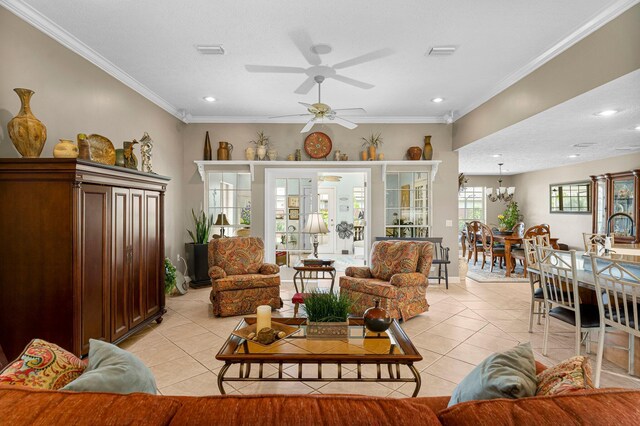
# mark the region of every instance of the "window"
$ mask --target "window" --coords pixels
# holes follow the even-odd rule
[[[214,226],[214,234],[221,234],[224,227],[224,235],[229,236],[235,236],[238,229],[249,228],[251,224],[251,175],[248,173],[226,172],[209,172],[207,175],[207,204],[206,208],[209,216],[213,218],[214,223],[220,218],[220,222],[223,226]]]
[[[591,187],[590,182],[579,182],[574,183],[550,185],[550,213],[591,213]]]
[[[429,236],[430,224],[430,172],[387,172],[386,177],[385,214],[386,236],[400,238],[423,238]]]
[[[463,230],[465,222],[469,222],[474,220],[478,220],[485,223],[485,202],[484,187],[466,187],[459,192],[458,203],[459,230]]]

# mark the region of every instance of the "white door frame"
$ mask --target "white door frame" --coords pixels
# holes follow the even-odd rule
[[[317,187],[317,191],[319,195],[323,191],[328,194],[329,200],[328,199],[329,211],[329,220],[328,227],[329,231],[328,238],[328,245],[319,245],[318,252],[320,254],[333,254],[337,252],[336,224],[337,220],[337,188],[332,186]]]

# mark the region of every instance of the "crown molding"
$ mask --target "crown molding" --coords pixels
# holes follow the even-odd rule
[[[101,55],[29,5],[19,0],[0,0],[0,4],[9,11],[70,50],[87,60],[102,70],[150,101],[177,118],[183,121],[184,114],[174,106]]]
[[[537,57],[532,60],[522,68],[506,77],[490,90],[466,107],[459,110],[455,116],[455,121],[467,114],[486,102],[551,60],[578,42],[591,34],[638,3],[640,0],[620,0],[606,8],[578,28],[573,32]]]
[[[193,116],[189,114],[185,117],[183,121],[188,124],[195,123],[214,124],[235,123],[284,124],[303,124],[307,122],[308,118],[301,117],[273,118],[266,116]],[[343,118],[358,124],[441,124],[446,122],[444,117],[424,116],[376,116],[358,117],[344,116]],[[318,122],[318,124],[337,124],[329,119],[324,122]]]

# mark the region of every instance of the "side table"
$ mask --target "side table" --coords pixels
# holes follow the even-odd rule
[[[314,279],[328,279],[327,274],[330,276],[331,281],[330,292],[333,292],[336,274],[336,269],[332,266],[321,265],[315,266],[294,266],[295,272],[293,279],[295,289],[295,293],[292,299],[292,303],[294,303],[294,318],[297,317],[299,306],[300,303],[304,303],[305,288],[305,280]],[[300,280],[300,287],[298,287],[298,280]]]

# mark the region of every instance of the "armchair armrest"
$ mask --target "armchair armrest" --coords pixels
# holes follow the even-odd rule
[[[212,280],[215,280],[225,278],[227,275],[225,271],[221,268],[218,266],[213,266],[208,270],[208,274]]]
[[[390,280],[390,284],[397,287],[418,286],[425,285],[427,282],[427,277],[421,273],[417,272],[410,273],[399,273],[392,276]]]
[[[278,274],[280,270],[279,266],[275,264],[265,263],[260,267],[259,272],[260,274],[265,275],[271,275]]]
[[[349,277],[360,278],[372,278],[372,276],[371,271],[369,267],[362,267],[350,266],[346,268],[345,275]]]

